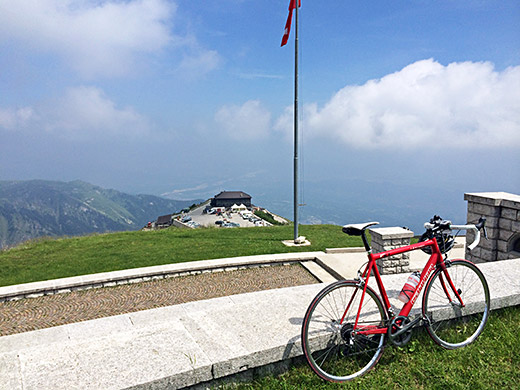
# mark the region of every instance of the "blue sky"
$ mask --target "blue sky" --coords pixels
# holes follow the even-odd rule
[[[271,203],[280,213],[291,216],[292,156],[292,122],[294,30],[287,46],[279,47],[288,13],[288,0],[208,0],[200,1],[132,0],[126,1],[80,0],[0,0],[0,180],[17,179],[83,180],[132,193],[168,194],[178,198],[209,197],[223,189],[249,191],[258,202]],[[340,198],[342,193],[356,193],[355,180],[372,183],[379,192],[390,184],[407,191],[410,185],[420,189],[417,198],[449,189],[464,208],[463,193],[479,191],[520,192],[520,5],[517,1],[326,1],[303,1],[300,13],[300,98],[302,197],[308,197],[309,209],[319,196]],[[309,221],[329,221],[313,209]],[[385,200],[385,208],[403,202],[396,197]]]

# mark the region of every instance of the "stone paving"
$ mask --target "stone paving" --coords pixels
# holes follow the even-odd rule
[[[324,284],[319,283],[226,296],[145,310],[0,337],[0,389],[13,390],[102,389],[111,390],[129,389],[140,390],[182,388],[195,385],[202,389],[206,383],[240,373],[246,375],[256,370],[263,372],[277,365],[284,366],[288,360],[302,355],[300,339],[302,321],[306,310],[313,297],[323,288]],[[520,259],[478,264],[489,283],[492,309],[520,305]],[[352,277],[365,259],[357,257],[358,253],[335,253],[331,263],[326,261],[329,255],[317,252],[313,258],[336,268],[336,273]],[[382,275],[387,290],[398,294],[408,274]],[[270,278],[285,277],[279,273],[287,266],[256,269],[261,273],[273,271]],[[225,263],[234,264],[236,260],[225,259]],[[201,274],[206,277],[212,274]]]
[[[3,336],[89,320],[199,300],[257,291],[318,283],[316,279],[299,264],[242,269],[233,271],[206,273],[106,288],[101,288],[0,303],[0,336]]]

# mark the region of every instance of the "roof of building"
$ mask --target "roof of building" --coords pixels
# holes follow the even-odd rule
[[[157,220],[157,224],[165,224],[170,223],[172,218],[172,214],[168,214],[168,215],[159,216]]]
[[[214,199],[251,199],[251,196],[241,191],[223,191],[216,195],[215,195]]]

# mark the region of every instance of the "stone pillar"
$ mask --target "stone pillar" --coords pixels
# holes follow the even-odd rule
[[[413,232],[404,228],[396,227],[388,227],[386,228],[377,228],[369,229],[372,237],[371,245],[374,253],[378,253],[410,244],[410,240],[413,236]],[[380,274],[392,274],[405,272],[409,272],[409,253],[404,253],[398,255],[380,259],[376,261]]]
[[[486,224],[488,236],[488,241],[481,234],[481,240],[479,245],[471,252],[466,247],[466,258],[471,261],[476,262],[484,262],[511,259],[520,257],[519,247],[520,241],[520,196],[513,194],[502,192],[490,192],[486,193],[466,193],[464,199],[468,201],[467,212],[467,223],[477,223],[481,215],[487,219]],[[473,242],[475,236],[473,231],[468,231],[466,238],[466,246]]]

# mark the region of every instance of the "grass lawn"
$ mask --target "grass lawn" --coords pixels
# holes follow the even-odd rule
[[[293,238],[293,226],[276,226],[265,228],[241,228],[237,229],[207,228],[193,230],[173,228],[155,231],[146,231],[111,233],[78,237],[36,240],[22,244],[12,249],[0,252],[0,286],[38,281],[110,271],[182,262],[230,257],[304,251],[319,251],[329,248],[355,246],[362,246],[361,238],[346,236],[337,225],[301,225],[299,231],[311,241],[311,246],[296,248],[285,247],[281,241]]]
[[[306,364],[298,364],[287,372],[277,377],[271,376],[258,379],[250,383],[222,386],[224,389],[263,390],[282,389],[286,390],[319,389],[364,389],[369,390],[412,389],[457,390],[520,389],[520,381],[520,305],[492,312],[482,335],[472,344],[464,348],[448,351],[435,344],[423,329],[416,330],[409,345],[399,348],[392,346],[386,348],[381,359],[374,369],[359,379],[343,384],[334,384],[323,381],[313,373]]]

